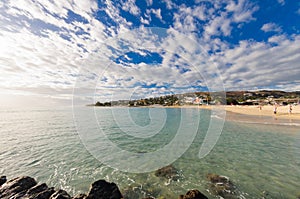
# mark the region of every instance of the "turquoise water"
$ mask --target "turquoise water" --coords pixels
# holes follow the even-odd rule
[[[0,175],[5,175],[9,178],[22,175],[29,175],[36,178],[40,182],[45,182],[49,185],[64,189],[73,194],[87,191],[91,183],[98,179],[105,179],[117,183],[122,191],[132,186],[140,195],[165,196],[169,198],[177,198],[179,194],[184,194],[187,190],[196,188],[211,198],[217,198],[208,192],[209,184],[205,176],[209,173],[215,173],[228,176],[237,187],[239,198],[296,198],[300,193],[299,189],[300,173],[300,128],[293,122],[292,126],[286,122],[273,124],[245,123],[231,120],[226,121],[221,135],[217,143],[213,149],[205,158],[199,159],[198,154],[209,124],[210,111],[194,109],[163,109],[164,113],[158,109],[138,108],[130,109],[129,114],[135,125],[134,128],[122,122],[129,120],[122,114],[129,109],[119,108],[113,110],[109,108],[100,108],[85,107],[77,109],[77,114],[84,116],[79,119],[76,115],[74,120],[72,108],[40,109],[0,109]],[[105,145],[99,147],[102,137],[95,133],[100,128],[107,138],[123,150],[142,155],[159,150],[172,141],[175,137],[182,120],[191,121],[196,117],[200,110],[199,128],[191,145],[187,141],[189,137],[181,137],[182,142],[188,143],[188,149],[183,155],[172,164],[180,173],[179,181],[172,181],[154,176],[154,172],[138,173],[124,172],[105,165],[91,155],[89,150],[96,147],[99,152],[97,159],[108,156],[116,157],[107,150]],[[186,135],[192,135],[194,123],[188,124],[185,129]],[[144,137],[141,133],[148,130],[158,130]],[[154,115],[164,116],[164,120],[155,120]],[[116,115],[122,116],[123,120],[115,121]],[[183,146],[172,147],[174,153]],[[160,164],[160,162],[149,162],[144,163],[151,165]],[[127,134],[123,132],[129,130],[135,134]],[[163,161],[166,156],[162,156],[159,160]],[[85,139],[84,135],[88,135],[89,139]],[[96,117],[97,125],[93,124]],[[116,158],[115,163],[121,160]],[[139,130],[135,132],[136,125]],[[77,120],[81,120],[80,125]]]

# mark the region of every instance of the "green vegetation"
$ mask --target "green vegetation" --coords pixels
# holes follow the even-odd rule
[[[273,104],[277,103],[280,104],[285,105],[293,103],[299,103],[300,95],[300,91],[290,92],[272,90],[272,91],[263,90],[259,91],[229,91],[225,93],[219,92],[199,92],[180,94],[169,95],[156,97],[133,100],[123,100],[100,103],[102,102],[98,102],[91,106],[129,106],[133,107],[148,106],[153,106],[157,105],[164,106],[170,106],[193,105],[206,105],[210,104],[231,105],[260,105]]]

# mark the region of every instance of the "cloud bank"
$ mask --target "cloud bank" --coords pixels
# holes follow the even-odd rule
[[[144,2],[132,0],[126,1],[60,1],[6,0],[0,4],[0,91],[3,95],[16,97],[29,96],[56,100],[60,102],[69,103],[72,98],[74,87],[82,104],[97,100],[105,101],[112,99],[138,98],[203,90],[244,90],[267,89],[300,90],[300,38],[299,27],[295,25],[290,29],[280,21],[270,20],[258,13],[266,7],[246,0],[196,1],[192,3],[165,1],[157,2],[148,0]],[[299,7],[292,12],[295,19],[299,18]],[[277,1],[283,8],[287,3],[283,1]]]

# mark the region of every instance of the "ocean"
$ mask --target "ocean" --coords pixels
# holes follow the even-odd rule
[[[221,134],[208,130],[210,125],[218,123],[218,119],[210,110],[170,108],[119,108],[81,107],[72,108],[68,107],[60,108],[0,108],[0,175],[6,175],[8,179],[19,176],[28,175],[37,179],[40,183],[44,182],[51,186],[64,189],[73,195],[80,193],[87,192],[91,183],[99,179],[115,182],[123,192],[131,190],[140,198],[148,196],[176,199],[178,195],[186,193],[190,189],[198,189],[210,198],[219,198],[210,191],[210,182],[206,179],[207,174],[212,173],[227,176],[235,186],[235,193],[231,198],[295,198],[300,195],[299,187],[300,175],[300,131],[299,124],[286,121],[273,123],[264,118],[248,118],[244,116],[239,121],[240,115],[227,114],[227,120],[218,124],[222,128]],[[169,164],[178,170],[178,176],[172,180],[155,176],[155,169]],[[216,137],[216,143],[211,139],[212,150],[204,157],[199,156],[199,149],[210,141],[205,139],[209,133]]]

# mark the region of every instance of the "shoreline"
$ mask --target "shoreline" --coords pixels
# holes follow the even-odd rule
[[[292,106],[292,110],[293,109],[291,114],[288,113],[289,106],[278,106],[277,108],[277,112],[275,115],[273,112],[274,106],[270,105],[266,105],[261,107],[261,111],[259,106],[255,105],[248,105],[250,106],[244,105],[245,106],[239,105],[188,105],[184,105],[182,106],[146,106],[128,107],[131,108],[191,108],[206,109],[210,110],[215,109],[225,109],[227,113],[228,112],[246,115],[255,116],[266,116],[275,118],[280,119],[288,119],[299,120],[300,123],[300,105],[296,106]]]
[[[277,108],[277,112],[275,115],[273,112],[274,106],[269,105],[263,106],[261,107],[261,111],[259,106],[255,105],[251,106],[231,105],[200,105],[202,106],[194,105],[184,105],[182,106],[176,106],[160,107],[163,108],[191,108],[206,109],[210,110],[215,109],[222,109],[234,114],[241,114],[247,116],[263,116],[270,117],[276,119],[282,119],[299,120],[299,124],[300,122],[300,106],[294,106],[292,107],[293,109],[291,114],[288,113],[288,106],[278,106]],[[157,108],[161,108],[159,107],[154,107]]]
[[[117,184],[113,182],[109,182],[103,179],[98,180],[92,183],[87,193],[82,193],[72,196],[66,191],[62,189],[53,187],[48,187],[47,183],[39,183],[33,178],[29,176],[22,176],[13,178],[9,180],[4,176],[0,176],[0,195],[2,199],[21,198],[32,198],[55,199],[104,199],[109,198],[116,199],[137,198],[137,196],[134,189],[130,190],[123,190],[122,193]],[[190,189],[184,194],[177,195],[179,199],[208,199],[208,197],[206,196],[197,189]],[[209,178],[213,177],[217,179],[223,180],[222,176],[214,174],[208,174],[210,175],[208,179],[213,183],[215,183]],[[145,193],[142,199],[155,199],[155,198]],[[224,182],[224,184],[229,185],[229,180]],[[229,188],[225,189],[219,189],[225,192]],[[166,198],[163,196],[159,196],[159,198]]]
[[[260,106],[254,105],[214,105],[194,105],[172,106],[167,106],[153,105],[151,106],[135,106],[131,107],[125,106],[112,106],[100,107],[103,108],[191,108],[211,110],[218,110],[216,109],[224,110],[226,111],[226,119],[232,120],[231,119],[229,119],[233,117],[227,117],[229,115],[233,116],[231,115],[235,114],[236,116],[241,115],[245,117],[248,116],[252,118],[253,119],[259,119],[264,118],[276,120],[284,120],[290,122],[299,123],[300,126],[300,105],[296,106],[292,106],[292,110],[293,109],[291,114],[288,113],[289,106],[278,106],[277,108],[277,112],[278,113],[274,114],[274,106],[270,105],[261,106],[260,110]],[[238,120],[240,119],[236,117],[234,117]],[[258,118],[253,118],[256,116]],[[93,106],[96,107],[98,106]]]

